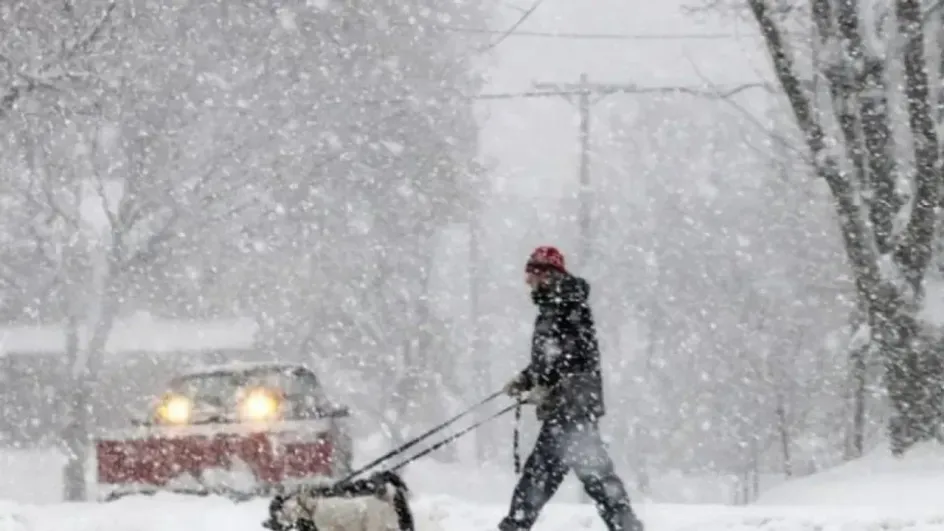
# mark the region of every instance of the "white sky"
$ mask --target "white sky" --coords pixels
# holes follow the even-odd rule
[[[592,82],[635,83],[642,86],[704,85],[704,78],[717,85],[759,81],[768,68],[762,42],[749,21],[722,20],[700,21],[682,11],[682,6],[698,0],[546,0],[520,28],[525,31],[624,34],[687,34],[728,33],[736,36],[728,40],[680,39],[676,40],[588,40],[509,37],[495,49],[488,92],[513,92],[531,89],[532,81],[576,82],[581,72],[587,72]],[[484,103],[483,108],[489,116],[482,137],[482,156],[494,159],[498,166],[495,182],[498,193],[556,195],[567,180],[577,179],[577,109],[562,98],[532,100],[507,100]],[[520,16],[520,10],[505,9],[506,28]],[[503,5],[527,8],[533,0],[503,0]]]

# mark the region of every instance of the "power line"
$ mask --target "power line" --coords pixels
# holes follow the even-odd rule
[[[581,40],[616,40],[620,41],[671,40],[720,40],[763,39],[762,35],[758,33],[693,32],[685,33],[615,33],[539,31],[531,31],[518,29],[521,25],[533,11],[529,10],[525,15],[509,28],[504,30],[442,24],[434,24],[430,28],[455,33],[486,35],[500,35],[502,40],[509,37],[522,37]],[[411,26],[407,23],[390,22],[396,26]],[[536,9],[540,4],[539,2],[532,8]]]
[[[516,30],[512,32],[482,28],[436,25],[438,29],[456,33],[492,35],[505,35],[505,37],[524,37],[581,40],[613,40],[624,41],[663,40],[723,40],[756,39],[763,38],[758,34],[708,33],[644,34],[601,33],[557,32],[548,32]]]
[[[318,104],[361,105],[385,105],[405,103],[435,103],[460,100],[471,101],[486,101],[545,98],[556,97],[578,97],[592,95],[606,96],[612,94],[686,94],[694,96],[712,98],[729,98],[753,88],[758,88],[773,92],[778,90],[776,85],[764,82],[745,82],[745,83],[714,86],[683,85],[647,86],[631,84],[618,84],[596,83],[589,85],[564,85],[538,84],[535,90],[515,92],[503,92],[472,94],[455,93],[432,96],[406,96],[376,99],[355,99],[349,100],[339,97],[320,100]]]
[[[576,86],[572,85],[554,90],[540,90],[517,92],[495,93],[487,93],[464,97],[471,100],[493,100],[520,99],[567,96],[580,96],[592,94],[603,95],[622,93],[630,94],[679,93],[716,98],[727,98],[753,88],[762,88],[768,90],[777,90],[773,84],[761,82],[750,82],[707,89],[703,86],[686,86],[682,85],[660,86],[642,86],[631,84],[604,84],[598,83],[591,86]],[[538,88],[551,88],[552,84],[539,84]]]

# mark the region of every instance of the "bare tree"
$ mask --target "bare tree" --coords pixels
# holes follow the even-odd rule
[[[934,436],[940,424],[941,360],[920,342],[921,330],[916,314],[922,302],[924,277],[930,262],[940,190],[939,144],[934,125],[925,55],[920,3],[912,0],[895,1],[894,17],[902,42],[903,84],[902,95],[907,103],[908,127],[914,167],[910,170],[892,167],[894,141],[887,103],[891,88],[886,86],[885,57],[866,45],[866,35],[885,42],[888,55],[895,49],[883,34],[868,35],[857,3],[814,1],[810,13],[822,43],[840,43],[838,52],[823,56],[813,76],[824,75],[831,104],[826,108],[817,105],[816,94],[804,80],[776,10],[765,0],[748,0],[749,8],[763,35],[777,76],[811,155],[815,172],[826,182],[834,198],[847,257],[852,268],[869,335],[885,362],[885,380],[896,414],[890,425],[893,451],[900,454],[915,442]],[[830,115],[838,126],[840,151],[831,147]],[[910,181],[913,191],[906,202],[898,194],[898,181]],[[854,363],[853,370],[862,370],[863,363]],[[898,227],[893,220],[904,220]]]
[[[37,2],[14,0],[0,5],[0,119],[6,118],[16,105],[33,96],[43,95],[46,103],[57,106],[69,101],[76,104],[73,92],[99,84],[99,80],[87,68],[86,59],[97,52],[111,26],[118,3],[114,0],[95,1],[78,4],[66,2],[53,6],[50,2]]]
[[[84,498],[84,466],[89,454],[88,444],[98,418],[107,413],[95,399],[106,346],[115,318],[134,301],[133,295],[147,279],[151,266],[199,229],[205,231],[232,223],[238,214],[257,205],[260,196],[251,191],[252,174],[238,171],[244,161],[234,140],[228,140],[222,129],[228,123],[219,115],[203,122],[182,123],[170,108],[157,113],[151,105],[142,106],[140,88],[125,83],[117,100],[102,100],[99,114],[62,117],[49,114],[26,116],[17,121],[20,150],[14,151],[27,174],[8,191],[8,198],[21,206],[18,221],[32,238],[19,241],[32,249],[20,256],[38,256],[43,260],[34,266],[33,277],[44,273],[50,288],[44,306],[56,308],[65,325],[67,355],[72,381],[69,416],[63,436],[70,460],[66,473],[66,497],[71,500]],[[208,133],[208,126],[218,141],[212,149],[195,152],[190,146]],[[193,116],[209,119],[212,110]]]

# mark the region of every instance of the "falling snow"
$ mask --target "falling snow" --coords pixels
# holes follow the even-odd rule
[[[940,209],[942,46],[920,21],[940,25],[944,15],[912,0],[891,3],[675,0],[628,4],[622,0],[490,2],[431,0],[248,2],[3,0],[0,17],[0,531],[259,529],[267,504],[161,493],[96,505],[103,494],[127,488],[287,485],[338,478],[490,396],[529,364],[529,352],[549,341],[547,362],[562,369],[564,389],[593,371],[579,349],[598,342],[606,411],[597,432],[568,432],[566,457],[583,477],[600,477],[598,495],[619,499],[624,488],[647,529],[874,529],[940,529],[941,447],[934,435],[944,431],[944,237]],[[505,414],[404,467],[420,530],[496,530],[513,496],[513,460],[530,452],[541,424],[529,403],[519,421]],[[589,282],[595,337],[572,309],[543,319],[580,332],[533,339],[536,311],[525,277],[525,260],[541,244],[562,250],[568,272]],[[606,528],[572,474],[537,521],[539,531]],[[463,416],[443,437],[477,421]],[[851,39],[845,21],[859,21]]]

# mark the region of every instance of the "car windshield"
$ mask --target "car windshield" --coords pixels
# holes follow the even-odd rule
[[[192,374],[179,377],[173,380],[170,385],[170,392],[185,395],[195,402],[224,406],[235,400],[241,390],[253,387],[263,387],[281,390],[288,394],[315,394],[318,390],[317,383],[311,375],[307,378],[297,375],[292,369],[268,368],[264,369],[237,371],[226,371]]]

